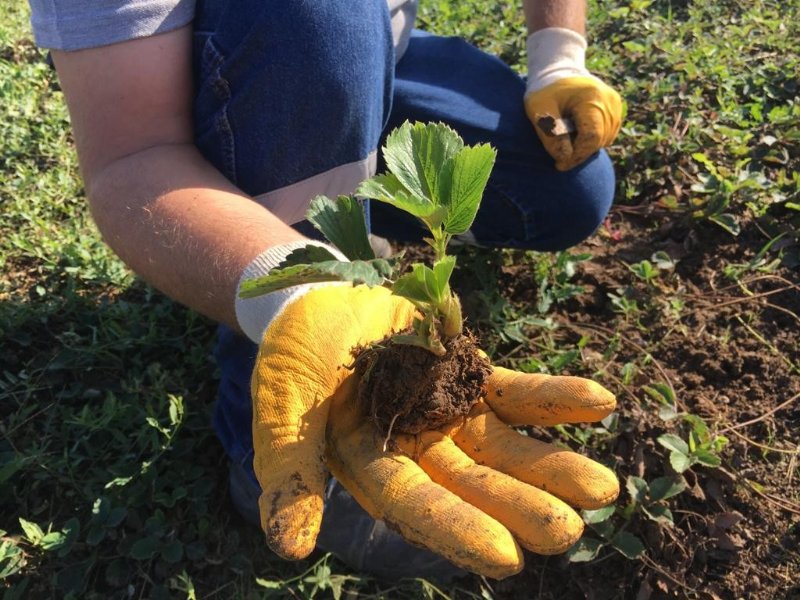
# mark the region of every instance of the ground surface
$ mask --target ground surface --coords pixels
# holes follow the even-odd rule
[[[227,498],[226,463],[209,425],[215,386],[211,323],[170,302],[134,278],[101,243],[86,209],[62,98],[52,71],[31,44],[26,12],[16,3],[0,0],[0,444],[0,584],[5,598],[229,598],[233,597],[464,598],[800,598],[800,350],[800,113],[796,43],[800,18],[798,2],[699,3],[639,0],[592,3],[590,67],[622,91],[628,115],[613,154],[619,179],[615,208],[601,230],[579,247],[558,255],[460,250],[458,283],[466,313],[495,362],[529,371],[578,374],[596,378],[619,396],[619,411],[601,424],[530,432],[589,454],[615,468],[624,490],[615,508],[584,514],[588,532],[568,557],[528,557],[524,573],[500,583],[468,578],[449,588],[421,580],[381,585],[322,554],[300,563],[285,563],[265,551],[261,536],[234,514]],[[517,67],[524,63],[524,34],[518,9],[511,4],[471,0],[422,3],[420,24],[437,32],[461,34]]]

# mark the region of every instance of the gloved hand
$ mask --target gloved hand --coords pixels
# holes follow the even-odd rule
[[[402,436],[396,441],[412,456],[419,455],[419,466],[400,450],[382,451],[383,440],[359,412],[355,402],[355,377],[347,366],[353,363],[352,348],[378,340],[411,324],[415,306],[381,288],[337,286],[314,289],[291,302],[265,330],[252,378],[254,467],[263,491],[259,502],[262,524],[270,548],[284,558],[301,559],[313,551],[322,516],[324,490],[328,475],[326,465],[367,511],[397,528],[409,541],[428,547],[469,570],[500,578],[517,572],[522,566],[521,553],[513,537],[537,552],[562,552],[578,538],[583,527],[580,517],[562,501],[534,486],[545,489],[579,507],[596,508],[613,500],[619,491],[616,478],[608,469],[586,458],[521,436],[500,423],[489,405],[508,423],[549,424],[574,420],[598,420],[614,408],[614,397],[595,383],[577,378],[546,378],[494,369],[485,403],[477,403],[467,421],[442,432],[425,432],[417,438]],[[460,445],[486,467],[469,467],[470,458],[451,449],[442,459],[440,451],[447,443]]]
[[[263,491],[259,501],[262,528],[266,534],[269,547],[282,557],[295,560],[304,558],[313,551],[322,518],[324,490],[329,476],[324,457],[326,444],[325,433],[328,422],[332,398],[351,371],[348,367],[354,360],[352,349],[381,339],[410,325],[416,308],[411,303],[391,294],[386,288],[339,285],[313,289],[289,303],[267,327],[260,345],[251,381],[253,416],[254,470]]]
[[[499,579],[515,574],[523,568],[523,556],[518,544],[541,555],[565,552],[583,533],[583,520],[570,506],[595,510],[615,500],[619,491],[617,479],[609,469],[583,456],[514,432],[508,425],[543,425],[600,420],[615,408],[615,397],[597,383],[582,378],[524,374],[496,367],[489,379],[486,399],[475,404],[466,418],[439,430],[395,437],[387,452],[382,450],[383,442],[355,404],[356,377],[348,377],[334,397],[328,427],[328,463],[334,476],[374,518],[381,519],[411,542],[429,548],[469,571]]]
[[[525,99],[525,109],[547,151],[555,159],[557,170],[565,171],[574,168],[600,149],[612,143],[620,129],[622,114],[622,103],[619,94],[588,71],[585,67],[586,42],[583,36],[572,30],[560,28],[546,28],[531,34],[527,40],[528,60],[528,78]],[[543,114],[556,118],[571,118],[577,131],[575,135],[550,135],[539,126],[538,120]]]

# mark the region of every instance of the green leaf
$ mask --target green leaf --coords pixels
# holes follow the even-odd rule
[[[291,266],[317,263],[340,260],[336,256],[325,247],[313,244],[308,245],[292,250],[277,267],[283,269]]]
[[[709,216],[709,220],[710,220],[720,226],[734,236],[738,236],[741,231],[741,227],[738,221],[734,215],[727,213],[723,213]]]
[[[644,479],[634,476],[628,476],[626,483],[626,487],[632,499],[635,503],[642,503],[647,495],[648,489],[648,484]]]
[[[421,179],[423,191],[436,205],[442,205],[447,199],[440,195],[442,189],[439,183],[439,179],[443,172],[445,165],[450,162],[464,147],[463,141],[453,129],[441,123],[431,124],[415,123],[411,130],[412,145],[415,150],[415,160]]]
[[[466,232],[473,222],[496,156],[496,151],[487,144],[466,147],[455,131],[442,124],[411,124],[407,122],[388,135],[383,151],[389,173],[372,178],[360,186],[356,193],[389,203],[422,219],[437,239],[437,232],[443,225],[445,234],[454,235]]]
[[[161,548],[161,541],[155,536],[148,536],[136,541],[131,547],[129,551],[129,556],[136,560],[150,560]]]
[[[99,544],[105,537],[106,533],[106,529],[103,525],[95,524],[94,525],[90,525],[86,535],[86,543],[90,546],[95,546]]]
[[[654,480],[649,484],[650,490],[650,499],[653,501],[665,500],[681,493],[686,487],[686,481],[681,477],[661,477]]]
[[[672,259],[670,255],[664,251],[657,251],[651,255],[651,259],[658,269],[671,270],[676,266],[677,260]]]
[[[174,564],[180,561],[183,557],[183,544],[178,540],[172,539],[161,547],[161,556],[166,562]]]
[[[442,188],[441,194],[447,209],[447,215],[444,224],[445,233],[456,235],[468,231],[475,218],[496,157],[496,152],[488,143],[476,146],[463,148],[453,160],[452,167],[448,166],[443,172],[440,184]]]
[[[704,154],[699,152],[691,154],[692,158],[704,165],[712,174],[716,174],[717,172],[716,168],[713,162]]]
[[[659,408],[658,414],[661,419],[665,421],[673,420],[679,416],[679,414],[672,406],[664,405]]]
[[[366,225],[366,219],[361,202],[352,197],[346,196],[339,196],[337,201],[332,200],[325,196],[317,196],[311,201],[309,209],[306,214],[307,219],[335,246],[350,260],[368,260],[376,258],[370,245]]]
[[[358,261],[347,262],[334,260],[311,264],[299,264],[284,268],[273,269],[268,275],[243,282],[240,292],[240,298],[252,298],[292,286],[310,283],[344,281],[371,286],[381,285],[392,273],[396,260],[374,259],[369,261]]]
[[[660,505],[642,506],[643,512],[652,520],[661,524],[670,526],[674,525],[674,519],[672,513],[666,506]]]
[[[439,282],[436,273],[430,268],[425,265],[418,263],[412,264],[412,272],[402,276],[393,284],[392,293],[416,302],[429,303],[435,304],[441,301],[443,294],[443,290],[439,286]]]
[[[113,528],[118,526],[124,519],[127,515],[127,509],[124,507],[116,507],[109,512],[108,517],[106,521],[106,527]]]
[[[614,535],[616,529],[609,519],[598,523],[591,524],[591,528],[601,537],[606,540],[610,540]]]
[[[670,463],[676,472],[681,473],[688,469],[693,463],[692,459],[687,455],[677,451],[673,451],[670,455]]]
[[[586,538],[582,538],[573,546],[567,551],[566,556],[570,562],[587,562],[596,558],[602,548],[605,544],[601,541],[593,538]]]
[[[340,600],[342,596],[343,586],[345,580],[343,576],[339,575],[332,575],[329,580],[329,585],[331,589],[331,592],[334,600]]]
[[[642,555],[645,551],[644,545],[638,537],[628,532],[621,532],[611,540],[611,545],[629,559],[635,559]]]
[[[182,397],[171,394],[168,396],[169,402],[169,411],[170,423],[174,426],[178,425],[183,419],[184,409]]]
[[[663,404],[674,406],[676,401],[674,393],[668,385],[662,382],[655,382],[648,386],[642,386],[642,388],[647,394],[660,403]]]
[[[438,207],[428,199],[409,192],[393,174],[381,174],[362,182],[356,191],[357,195],[387,203],[407,212],[412,215],[427,221],[440,224],[445,214],[443,207]]]
[[[8,577],[18,572],[26,563],[24,551],[9,540],[2,540],[0,543],[0,582]]]
[[[0,468],[0,483],[3,483],[11,478],[16,473],[32,461],[32,457],[14,457],[6,463]]]
[[[597,524],[605,521],[613,515],[616,509],[615,505],[611,505],[595,510],[586,510],[582,511],[582,518],[586,524]]]
[[[46,534],[42,537],[38,545],[44,550],[51,550],[60,548],[65,542],[66,538],[65,534],[59,531],[54,531]]]
[[[28,521],[21,517],[20,516],[19,522],[25,534],[26,539],[33,545],[38,545],[41,540],[44,536],[44,533],[38,524],[34,522]]]
[[[443,124],[427,124],[406,122],[388,135],[383,151],[388,170],[412,194],[426,199],[437,207],[446,202],[440,196],[440,185],[439,181],[446,163],[452,159],[463,146],[463,142],[455,131]]]
[[[444,298],[449,287],[449,280],[456,264],[456,260],[454,256],[447,256],[433,264],[433,270],[436,288],[441,302]]]
[[[134,480],[132,476],[126,477],[118,477],[113,479],[105,484],[103,488],[108,489],[114,487],[119,487],[127,485],[130,481]]]
[[[687,455],[689,454],[689,448],[686,442],[681,438],[673,434],[663,434],[657,438],[658,443],[669,450],[670,450]]]
[[[718,456],[707,450],[701,448],[697,450],[694,454],[696,461],[705,466],[712,467],[719,467],[721,464],[721,460]]]
[[[443,290],[439,287],[439,283],[435,273],[432,269],[424,265],[421,271],[423,274],[426,288],[430,296],[435,304],[441,302],[443,295]]]
[[[708,440],[710,436],[710,432],[708,427],[704,420],[700,417],[690,413],[683,415],[683,420],[691,424],[693,432],[703,441]]]
[[[98,497],[93,504],[91,521],[101,523],[105,522],[110,509],[110,501],[105,497]]]

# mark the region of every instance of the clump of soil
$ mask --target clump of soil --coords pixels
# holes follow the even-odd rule
[[[355,370],[360,378],[358,399],[384,436],[391,432],[414,434],[439,427],[467,414],[471,407],[484,393],[486,382],[491,371],[490,363],[478,350],[474,337],[468,332],[445,342],[446,354],[440,357],[421,347],[392,343],[389,337],[373,347],[361,349],[355,363]]]

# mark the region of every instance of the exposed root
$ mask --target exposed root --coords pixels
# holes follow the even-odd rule
[[[382,447],[382,451],[385,452],[387,451],[387,447],[390,440],[393,427],[398,416],[400,416],[399,412],[393,416],[391,421],[389,425],[388,431]]]

